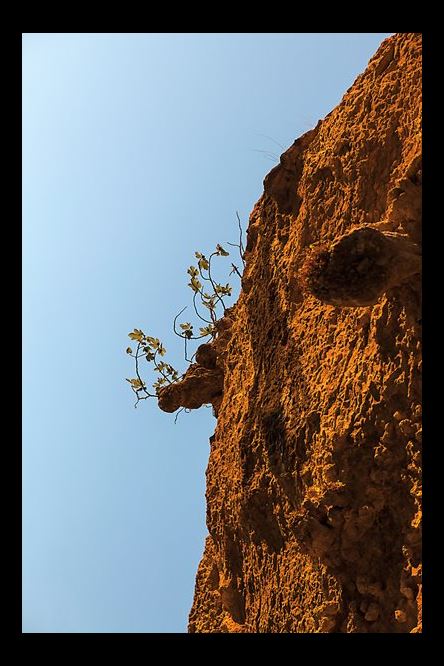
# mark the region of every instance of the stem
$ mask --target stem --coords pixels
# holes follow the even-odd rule
[[[170,384],[174,383],[168,376],[164,374],[163,370],[159,368],[158,364],[157,366],[156,357],[158,352],[156,349],[153,360],[154,366],[157,372],[159,372],[168,382]]]
[[[240,234],[239,243],[239,247],[241,259],[243,263],[244,269],[245,267],[245,261],[243,256],[245,251],[243,244],[242,236],[243,232],[240,217],[238,211],[236,211],[236,215],[237,217]]]
[[[185,310],[187,306],[181,310],[176,316],[174,319],[173,324],[173,330],[176,335],[181,338],[187,340],[198,340],[203,338],[208,336],[192,336],[190,337],[186,335],[182,334],[178,332],[175,325],[178,317],[179,317],[181,313]],[[208,323],[212,323],[210,322],[205,322]]]
[[[217,298],[221,303],[224,311],[226,309],[225,306],[223,299],[217,294],[214,281],[213,280],[211,274],[211,261],[212,257],[218,254],[217,252],[213,252],[209,257],[208,262],[208,273],[209,279],[213,288],[213,290]]]
[[[147,390],[145,386],[145,382],[142,379],[140,375],[138,366],[139,352],[141,347],[141,343],[139,342],[138,341],[138,346],[136,351],[135,362],[135,368],[137,377],[139,380],[141,384],[141,390],[143,390],[147,397],[157,397],[156,395],[152,394],[150,394]],[[139,397],[138,402],[140,398]]]
[[[188,359],[187,354],[187,342],[188,338],[186,336],[185,338],[185,343],[184,345],[185,349],[184,351],[185,359],[188,363],[192,363],[192,359]]]
[[[184,337],[184,336],[178,333],[176,329],[176,322],[178,318],[187,308],[187,306],[185,306],[175,317],[173,321],[173,327],[174,333],[180,337]]]
[[[203,275],[202,270],[199,264],[198,263],[198,268],[200,275],[201,278],[206,281],[210,281],[211,282],[210,278]]]
[[[182,411],[184,411],[185,408],[183,407],[181,408],[180,408],[176,415],[174,419],[174,423],[176,424],[177,423],[177,419],[179,415]]]
[[[274,153],[271,151],[256,149],[250,149],[255,152],[260,152],[264,154],[265,156],[266,157],[276,163],[277,162],[279,161],[279,157]]]
[[[242,276],[239,271],[237,267],[233,264],[232,265],[232,272],[231,270],[230,275],[234,272],[241,278],[242,278]]]
[[[176,424],[179,414],[183,411],[186,413],[190,413],[191,410],[187,408],[183,407],[177,412],[177,413],[175,417],[174,422]]]
[[[136,408],[139,401],[144,400],[150,397],[157,397],[157,395],[151,393],[146,389],[145,384],[140,375],[138,366],[139,352],[141,347],[141,343],[139,341],[138,344],[135,356],[131,355],[135,358],[135,368],[137,377],[141,385],[141,389],[138,391],[132,387],[132,389],[135,394],[137,399],[134,407]],[[143,397],[139,397],[140,390],[143,390],[146,395]]]
[[[193,299],[193,303],[194,309],[197,315],[200,319],[206,323],[211,324],[212,322],[207,320],[200,315],[197,309],[196,303],[195,301],[197,294],[198,293],[200,294],[202,302],[203,300],[203,291],[201,291],[197,292],[194,292]]]
[[[137,400],[135,404],[134,405],[135,408],[137,408],[137,405],[139,401],[147,399],[150,397],[156,397],[150,395],[148,396],[140,397],[136,391],[134,391],[136,394]]]
[[[284,150],[285,150],[285,147],[277,141],[274,138],[264,134],[260,133],[255,133],[259,136],[262,136],[272,141],[278,146]]]

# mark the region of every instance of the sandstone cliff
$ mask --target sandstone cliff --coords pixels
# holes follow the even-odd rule
[[[216,355],[205,373],[214,373],[217,388],[201,399],[213,403],[218,417],[207,469],[207,523],[209,534],[197,575],[194,601],[189,620],[189,632],[421,632],[421,314],[420,293],[421,187],[421,35],[408,33],[387,38],[337,107],[313,129],[296,140],[264,180],[264,193],[251,212],[241,296],[221,322],[221,332],[213,344]],[[198,364],[189,369],[191,379],[204,369]]]

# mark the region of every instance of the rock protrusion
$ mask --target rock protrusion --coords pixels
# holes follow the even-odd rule
[[[159,408],[166,412],[171,413],[182,407],[188,409],[197,409],[205,404],[211,404],[216,397],[220,395],[223,389],[223,373],[219,368],[209,369],[196,364],[192,364],[187,371],[183,379],[164,388],[159,392],[158,403]]]
[[[276,203],[280,213],[286,214],[290,213],[296,216],[298,214],[302,199],[298,194],[297,190],[304,164],[303,157],[305,151],[308,147],[316,134],[316,128],[309,131],[294,141],[291,147],[280,156],[280,164],[276,165],[264,179],[264,190]],[[252,241],[252,230],[249,229],[248,238],[250,244]],[[247,250],[251,249],[248,243],[247,244]]]
[[[341,236],[332,243],[315,246],[308,254],[299,273],[301,284],[306,291],[325,303],[337,306],[352,307],[363,307],[375,304],[384,293],[421,272],[421,252],[419,246],[404,235],[392,232],[381,232],[371,226],[355,229]]]
[[[211,344],[206,343],[199,346],[196,352],[195,358],[197,364],[205,368],[209,369],[213,369],[216,367],[217,357],[217,352]]]

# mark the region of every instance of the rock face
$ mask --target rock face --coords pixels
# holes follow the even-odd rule
[[[194,600],[189,619],[189,632],[365,632],[419,632],[421,587],[421,362],[420,244],[421,236],[421,35],[404,33],[387,38],[340,103],[324,120],[293,143],[264,181],[264,193],[250,215],[242,292],[215,342],[216,356],[206,349],[201,354],[206,364],[198,372],[216,375],[215,408],[218,418],[207,469],[207,524],[209,532],[197,576]],[[318,246],[329,249],[314,269],[300,273]],[[308,288],[318,275],[327,292]]]

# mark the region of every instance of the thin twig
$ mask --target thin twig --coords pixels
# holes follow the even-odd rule
[[[197,309],[196,303],[195,301],[197,294],[197,293],[201,294],[200,295],[203,302],[203,292],[201,291],[197,292],[194,292],[193,299],[193,305],[197,316],[203,321],[208,324],[211,324],[212,322],[207,320],[200,315]]]
[[[148,396],[140,397],[137,392],[133,388],[134,393],[136,394],[137,400],[134,406],[136,409],[139,401],[148,399],[150,397],[155,397],[150,395]]]
[[[254,133],[258,135],[258,136],[262,136],[269,139],[284,150],[285,150],[285,147],[273,138],[267,135],[260,133],[256,133],[258,132]]]
[[[185,306],[175,317],[173,321],[173,327],[174,333],[180,337],[184,337],[176,331],[176,322],[178,318],[187,308],[187,306]]]
[[[263,153],[265,157],[273,161],[273,162],[277,162],[279,161],[279,157],[274,153],[270,151],[263,150],[257,149],[251,149],[252,151],[259,152]]]
[[[232,270],[231,270],[229,275],[233,274],[235,272],[241,279],[242,277],[242,276],[237,267],[233,264],[231,264],[232,266]]]
[[[131,385],[132,390],[136,395],[137,400],[134,406],[136,408],[139,401],[146,399],[149,397],[157,397],[157,395],[150,393],[146,388],[145,382],[142,379],[140,375],[138,365],[139,353],[142,343],[138,342],[135,358],[135,368],[137,377],[140,383],[140,388],[141,389],[137,390]],[[139,393],[142,389],[146,395],[145,397],[140,397]]]
[[[184,342],[185,351],[184,356],[185,354],[185,359],[187,362],[192,363],[192,360],[187,358],[187,340],[191,338],[189,338],[185,337],[185,344]],[[192,338],[195,339],[200,339],[198,338]]]
[[[217,252],[213,252],[210,256],[208,260],[208,275],[212,285],[213,289],[214,292],[217,298],[221,303],[224,311],[226,309],[225,306],[223,299],[220,297],[216,290],[216,287],[211,275],[211,260],[213,256],[218,255],[218,253]]]
[[[136,360],[135,366],[136,372],[137,377],[141,385],[141,390],[143,390],[147,396],[148,397],[157,397],[156,395],[152,394],[149,393],[146,388],[145,383],[142,379],[139,373],[138,362],[139,357],[138,353],[140,349],[142,343],[138,342],[138,347],[137,347],[135,360]]]
[[[240,218],[239,213],[240,212],[236,211],[236,215],[237,217],[240,235],[239,242],[239,246],[241,259],[243,263],[244,269],[245,267],[245,262],[244,257],[245,249],[243,243],[242,237],[243,233],[242,226]]]
[[[169,384],[175,383],[175,381],[171,380],[163,371],[158,365],[156,359],[156,355],[157,357],[158,350],[156,350],[154,354],[153,363],[156,370],[158,372],[167,380]]]
[[[182,411],[184,411],[185,408],[183,406],[177,413],[174,419],[174,420],[175,425],[177,423],[177,419],[179,415]]]
[[[200,266],[198,265],[199,272],[202,279],[210,282],[212,286],[215,296],[220,300],[222,300],[216,292],[215,289],[215,284],[211,277],[205,277],[202,272]],[[196,311],[199,317],[208,323],[214,323],[217,319],[212,309],[210,309],[210,313],[212,321],[213,322],[209,322],[201,317]],[[198,292],[201,296],[202,303],[204,301],[204,294],[203,289]],[[219,253],[215,252],[210,257],[208,261],[209,268],[210,264],[211,257]],[[210,274],[210,267],[207,272]],[[222,303],[223,305],[223,300]]]
[[[179,337],[183,339],[190,340],[198,340],[202,338],[203,337],[208,337],[206,336],[201,336],[203,335],[197,336],[189,336],[178,332],[175,325],[178,317],[179,317],[181,313],[185,310],[187,306],[186,307],[182,309],[174,319],[173,324],[173,330],[175,334]],[[206,323],[210,323],[212,322],[208,322]]]

